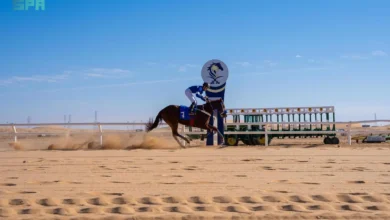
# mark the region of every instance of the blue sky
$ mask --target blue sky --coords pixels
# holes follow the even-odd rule
[[[94,110],[98,111],[100,121],[120,121],[147,120],[168,104],[190,104],[183,92],[189,86],[202,83],[200,72],[204,63],[211,59],[220,59],[228,65],[230,74],[227,84],[225,103],[228,108],[254,107],[282,107],[335,105],[337,120],[350,120],[373,119],[375,112],[378,118],[390,118],[389,92],[390,74],[390,1],[384,1],[275,1],[183,1],[119,0],[113,1],[81,0],[46,0],[46,11],[13,11],[12,0],[5,0],[0,2],[0,97],[1,101],[0,122],[26,122],[27,116],[31,116],[33,122],[62,122],[64,114],[72,114],[73,122],[88,122],[94,120]]]

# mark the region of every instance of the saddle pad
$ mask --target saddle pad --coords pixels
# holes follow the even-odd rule
[[[190,111],[189,107],[181,105],[179,109],[180,116],[179,116],[181,120],[190,120],[189,109]]]

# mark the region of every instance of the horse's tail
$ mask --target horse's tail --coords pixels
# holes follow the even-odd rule
[[[161,114],[161,110],[156,117],[154,121],[154,123],[152,119],[151,118],[146,126],[146,132],[148,132],[156,128],[161,120],[162,120]]]

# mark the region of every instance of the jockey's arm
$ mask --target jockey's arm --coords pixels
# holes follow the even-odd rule
[[[198,93],[196,93],[196,96],[204,101],[206,101],[204,97]]]

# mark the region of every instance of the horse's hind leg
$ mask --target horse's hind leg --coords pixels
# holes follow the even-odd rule
[[[179,145],[180,146],[182,147],[180,148],[185,148],[184,144],[183,146],[182,143],[178,140],[177,136],[173,135],[173,137]]]
[[[190,140],[187,138],[178,133],[176,133],[177,136],[183,139],[189,144],[190,144]]]
[[[185,148],[185,146],[181,144],[177,137],[179,137],[183,139],[189,144],[190,142],[187,138],[179,134],[177,130],[178,128],[178,124],[176,123],[177,124],[172,124],[171,129],[172,130],[172,134],[174,138],[182,148]]]

